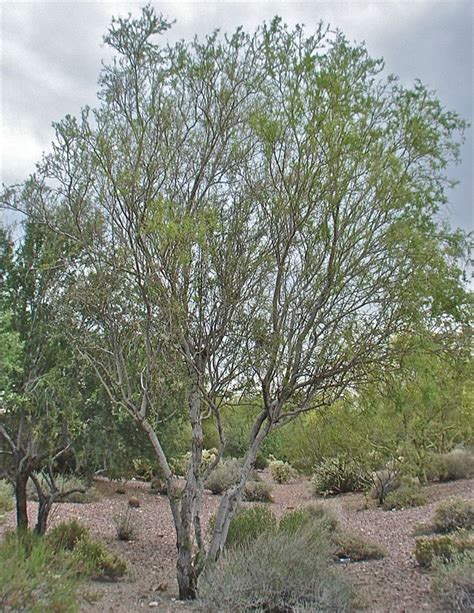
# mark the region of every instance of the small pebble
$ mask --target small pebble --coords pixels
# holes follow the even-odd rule
[[[155,608],[159,606],[159,603],[156,601],[152,601],[149,603],[149,607],[151,608]]]

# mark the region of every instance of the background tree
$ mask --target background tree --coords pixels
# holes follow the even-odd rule
[[[458,137],[465,123],[447,110],[419,83],[409,90],[382,76],[383,63],[369,58],[364,46],[351,46],[340,33],[331,38],[321,25],[315,35],[307,37],[301,27],[290,30],[277,19],[248,36],[240,28],[234,35],[159,47],[154,38],[170,26],[147,6],[139,19],[115,19],[105,39],[118,56],[101,74],[98,109],[85,109],[79,119],[67,117],[57,125],[53,149],[27,183],[4,193],[6,206],[24,210],[34,220],[75,245],[77,256],[56,296],[64,325],[80,356],[91,365],[113,403],[129,413],[147,433],[164,475],[177,535],[179,597],[194,598],[204,556],[215,559],[224,547],[228,529],[260,447],[270,433],[302,414],[334,403],[344,392],[369,380],[373,372],[394,364],[395,338],[410,332],[423,320],[444,319],[450,314],[433,311],[433,295],[420,270],[450,274],[457,288],[458,281],[443,247],[455,238],[438,226],[435,213],[446,201],[444,167],[458,155]],[[240,478],[221,498],[209,549],[205,546],[200,522],[203,482],[226,448],[221,408],[240,393],[257,413],[251,426]],[[179,489],[156,426],[184,403],[191,430],[190,457],[183,493]],[[204,417],[213,417],[220,443],[216,461],[205,469],[201,466]],[[193,541],[199,554],[193,558]]]
[[[1,256],[2,338],[7,342],[2,348],[2,360],[6,360],[6,368],[2,370],[2,412],[0,416],[0,447],[3,457],[2,470],[12,481],[15,489],[18,528],[28,528],[27,485],[30,477],[37,486],[40,500],[36,530],[41,534],[45,531],[49,512],[54,501],[67,495],[56,487],[52,466],[70,450],[68,427],[73,429],[75,412],[80,401],[79,380],[78,373],[74,366],[71,353],[65,345],[62,336],[54,327],[54,314],[51,307],[51,292],[57,285],[63,270],[57,253],[64,257],[68,254],[63,243],[60,247],[54,237],[41,226],[26,222],[23,237],[17,249],[2,228]],[[47,488],[42,487],[38,477],[41,472],[45,472]]]

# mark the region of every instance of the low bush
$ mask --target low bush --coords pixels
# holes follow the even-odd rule
[[[456,499],[442,501],[436,508],[433,521],[433,527],[436,532],[444,533],[460,529],[465,529],[470,530],[474,528],[474,501],[470,500]]]
[[[447,481],[464,479],[468,479],[474,477],[474,452],[463,449],[456,449],[446,454],[434,454],[430,456],[428,466],[426,471],[428,480],[433,481]]]
[[[205,487],[210,490],[214,494],[221,494],[238,481],[240,477],[241,463],[236,458],[230,458],[219,464],[211,473],[205,482]]]
[[[386,468],[381,470],[373,472],[370,476],[371,487],[370,492],[371,497],[377,500],[380,505],[382,505],[387,495],[396,490],[399,486],[399,481],[395,470],[388,468]]]
[[[434,568],[434,576],[432,582],[432,589],[435,596],[442,606],[442,610],[468,613],[474,610],[474,551],[468,551],[462,554],[458,554],[453,556],[449,564],[435,563]]]
[[[414,555],[419,565],[426,568],[430,568],[435,561],[448,562],[455,556],[460,553],[467,551],[472,551],[474,548],[474,539],[472,535],[466,532],[460,532],[432,537],[420,537],[416,539]]]
[[[151,481],[158,469],[157,464],[153,462],[146,458],[136,458],[132,460],[133,472],[135,477],[140,480],[147,481]]]
[[[385,557],[386,553],[385,549],[377,543],[361,535],[345,530],[339,529],[332,535],[331,539],[335,546],[334,554],[338,558],[349,558],[352,562],[356,562],[365,560],[380,559]]]
[[[138,526],[136,514],[129,505],[122,512],[114,517],[114,521],[118,540],[125,541],[132,541],[137,537],[138,531]]]
[[[72,520],[67,522],[62,522],[50,530],[46,535],[45,540],[54,551],[59,551],[63,550],[72,551],[81,539],[89,538],[89,532],[86,527],[76,520]]]
[[[426,504],[427,500],[419,484],[411,481],[406,481],[400,485],[397,489],[389,493],[382,502],[382,508],[385,510],[397,510],[411,507],[422,506]]]
[[[191,456],[191,452],[186,452],[183,456],[172,459],[171,463],[171,467],[175,474],[183,476],[185,475],[187,471],[190,464]],[[204,470],[206,469],[215,461],[218,451],[215,447],[210,449],[203,449],[202,454],[201,465],[201,469]]]
[[[250,481],[246,483],[244,491],[244,500],[250,502],[272,502],[272,488],[270,484],[263,481]]]
[[[272,477],[274,481],[280,484],[286,483],[294,476],[294,471],[289,463],[282,461],[283,460],[272,459],[269,463],[270,472]]]
[[[226,611],[295,611],[302,610],[325,611],[351,611],[353,595],[345,577],[330,565],[330,546],[324,534],[316,535],[312,529],[304,529],[293,535],[283,531],[263,534],[247,546],[228,553],[217,563],[207,568],[200,579],[199,587],[204,609],[209,612]]]
[[[337,559],[344,558],[349,558],[354,562],[371,559],[380,559],[386,555],[385,550],[375,542],[360,535],[345,530],[341,528],[335,515],[332,511],[323,505],[311,505],[286,513],[281,519],[279,525],[279,531],[292,535],[297,535],[302,530],[313,530],[316,535],[325,535],[328,540],[333,557]]]
[[[279,530],[291,534],[295,534],[299,531],[309,526],[313,526],[315,530],[324,531],[329,533],[335,531],[338,525],[338,521],[334,513],[323,505],[309,505],[288,512],[281,517],[279,524]]]
[[[94,540],[87,538],[83,538],[76,543],[74,550],[74,558],[79,567],[82,574],[96,580],[115,580],[124,575],[127,569],[125,561],[114,553],[108,550],[107,546],[101,541]]]
[[[230,522],[226,545],[229,548],[242,546],[249,542],[256,540],[260,536],[268,532],[275,533],[277,526],[277,521],[275,516],[271,510],[264,506],[256,505],[257,506],[242,507],[238,510]],[[213,520],[211,520],[211,528],[213,524]]]
[[[368,480],[366,475],[357,462],[349,458],[329,458],[320,463],[316,468],[311,479],[312,490],[315,495],[333,495],[350,492],[361,491],[366,487]]]
[[[255,470],[263,470],[268,467],[269,463],[269,462],[265,456],[260,452],[257,455],[253,465]]]
[[[12,533],[0,543],[0,611],[27,611],[33,613],[42,613],[46,611],[71,612],[77,610],[76,601],[76,593],[79,583],[79,576],[71,558],[66,552],[56,552],[49,545],[45,539],[40,539],[29,533],[27,538],[18,538],[18,534]]]

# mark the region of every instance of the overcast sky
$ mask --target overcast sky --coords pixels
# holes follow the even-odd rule
[[[144,2],[18,2],[3,1],[1,8],[2,48],[1,52],[2,134],[1,181],[6,184],[22,181],[34,170],[34,164],[48,148],[53,136],[51,124],[67,114],[78,114],[82,105],[95,105],[96,83],[102,60],[109,56],[101,41],[113,15],[124,15],[128,12],[138,13]],[[350,40],[365,41],[370,54],[385,59],[387,73],[397,74],[405,85],[417,78],[434,90],[447,108],[457,111],[472,123],[473,119],[473,10],[471,2],[419,1],[403,2],[152,2],[158,11],[177,22],[167,37],[171,40],[205,34],[217,28],[230,32],[240,24],[249,29],[279,13],[288,24],[305,23],[309,31],[321,20],[342,31]],[[450,195],[449,217],[454,225],[472,229],[473,205],[472,167],[473,163],[472,128],[463,147],[463,163],[451,172],[461,183]]]

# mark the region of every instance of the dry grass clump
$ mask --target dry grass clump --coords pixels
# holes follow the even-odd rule
[[[265,533],[245,546],[229,552],[217,563],[207,568],[201,578],[199,586],[204,610],[211,612],[224,611],[295,611],[299,610],[320,611],[352,611],[353,594],[345,577],[335,569],[331,563],[331,546],[324,532],[317,535],[310,525],[293,534],[283,531]]]
[[[271,496],[272,488],[269,483],[262,481],[250,481],[245,485],[244,494],[244,500],[250,502],[272,502],[272,494]]]
[[[469,501],[458,498],[441,502],[436,508],[433,523],[433,527],[435,532],[444,533],[461,529],[472,530],[474,527],[474,501]]]

